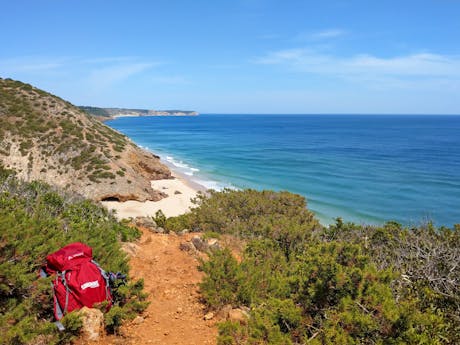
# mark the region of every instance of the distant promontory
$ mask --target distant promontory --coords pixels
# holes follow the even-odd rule
[[[162,110],[140,109],[116,108],[104,108],[89,106],[79,106],[80,109],[104,121],[118,117],[127,116],[196,116],[200,114],[196,111],[176,110]]]

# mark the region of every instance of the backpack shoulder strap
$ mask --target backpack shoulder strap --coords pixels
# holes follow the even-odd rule
[[[67,285],[66,275],[67,271],[61,271],[57,276],[57,280],[60,275],[61,279],[61,280],[63,284],[66,289],[65,303],[64,307],[63,314],[66,314],[68,309],[68,305],[69,299],[70,290],[68,284]]]
[[[64,314],[60,305],[56,297],[53,284],[51,282],[51,289],[53,292],[53,298],[55,306],[56,314],[58,318],[58,320],[54,322],[54,323],[60,332],[64,331],[65,329],[64,325],[59,321],[64,315]],[[44,278],[48,277],[48,275],[45,270],[42,266],[39,271],[40,278]]]

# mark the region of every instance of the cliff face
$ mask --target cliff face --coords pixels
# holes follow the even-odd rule
[[[0,78],[0,162],[7,168],[15,170],[19,177],[28,181],[39,180],[71,190],[96,201],[103,200],[159,200],[164,196],[161,192],[153,190],[150,185],[150,180],[172,178],[169,169],[160,162],[159,158],[137,147],[125,136],[106,126],[81,110],[60,98],[21,82]]]

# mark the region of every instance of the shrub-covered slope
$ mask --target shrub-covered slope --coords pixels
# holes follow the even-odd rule
[[[126,137],[101,123],[78,108],[57,97],[30,85],[8,79],[0,79],[0,161],[5,167],[15,170],[19,177],[28,181],[41,180],[54,185],[72,190],[94,200],[112,199],[121,200],[159,200],[163,195],[159,192],[151,189],[150,180],[171,177],[170,171],[160,163],[157,157],[138,148]]]
[[[25,183],[18,180],[15,176],[0,168],[0,344],[52,344],[60,342],[68,342],[79,327],[78,320],[71,314],[62,321],[67,327],[67,332],[59,333],[53,323],[51,282],[49,278],[38,278],[38,269],[45,261],[45,257],[66,244],[77,241],[83,242],[93,247],[93,257],[108,271],[128,273],[128,263],[124,253],[120,249],[120,241],[131,240],[141,236],[137,229],[130,228],[117,222],[107,210],[80,196],[64,193],[40,182]],[[105,315],[106,327],[110,332],[118,328],[123,319],[132,317],[146,307],[145,296],[142,292],[143,282],[138,281],[119,288],[115,293],[115,306]]]
[[[197,200],[198,207],[189,214],[166,220],[165,225],[170,230],[189,229],[231,234],[247,242],[241,262],[235,259],[229,250],[218,251],[212,254],[209,261],[203,261],[201,268],[206,274],[200,289],[210,308],[217,310],[227,305],[250,308],[250,318],[243,324],[228,321],[220,324],[218,344],[418,344],[458,344],[460,328],[460,227],[436,229],[430,225],[407,230],[392,221],[381,227],[344,224],[339,218],[336,224],[323,228],[306,208],[305,199],[287,192],[225,191],[211,193],[210,197],[200,196]]]

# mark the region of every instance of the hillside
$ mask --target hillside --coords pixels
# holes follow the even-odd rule
[[[164,196],[161,192],[153,190],[149,180],[172,178],[169,169],[161,163],[158,157],[140,149],[125,136],[115,131],[71,104],[53,95],[22,82],[0,78],[0,161],[4,166],[17,172],[18,177],[28,181],[39,180],[71,190],[96,201],[105,200],[159,200]]]
[[[195,111],[173,110],[157,110],[139,109],[117,108],[102,108],[90,106],[79,106],[80,109],[95,117],[99,119],[104,120],[110,119],[119,116],[195,116],[199,114]]]

